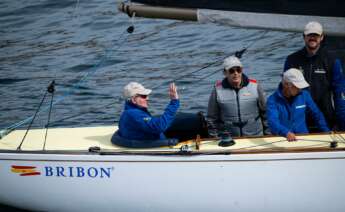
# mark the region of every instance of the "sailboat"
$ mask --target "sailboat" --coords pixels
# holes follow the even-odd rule
[[[345,183],[342,179],[345,174],[345,132],[336,132],[325,134],[297,135],[298,142],[288,142],[285,138],[277,136],[249,137],[234,138],[234,145],[225,147],[219,144],[223,140],[197,136],[182,141],[175,146],[139,149],[119,147],[111,143],[111,136],[117,129],[116,125],[106,126],[66,128],[51,128],[47,138],[46,129],[14,130],[3,135],[0,141],[0,203],[34,211],[182,211],[190,210],[205,211],[215,210],[222,211],[339,211],[345,210],[345,204],[343,200]],[[139,10],[134,10],[131,15],[141,16]],[[183,5],[183,1],[164,1],[168,2],[178,2]],[[120,8],[127,8],[122,3]]]

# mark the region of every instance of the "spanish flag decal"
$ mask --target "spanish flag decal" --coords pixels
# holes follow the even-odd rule
[[[22,176],[27,176],[40,175],[41,173],[36,170],[35,171],[36,167],[32,166],[20,166],[12,165],[11,168],[11,172],[15,173],[19,173],[21,177]]]

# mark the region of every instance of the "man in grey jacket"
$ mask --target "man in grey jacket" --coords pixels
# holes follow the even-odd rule
[[[218,137],[218,133],[229,133],[233,136],[258,136],[269,133],[266,117],[266,94],[256,80],[250,79],[243,73],[243,68],[242,64],[238,58],[233,56],[230,56],[223,61],[225,78],[221,81],[217,81],[209,99],[207,118],[210,137]]]

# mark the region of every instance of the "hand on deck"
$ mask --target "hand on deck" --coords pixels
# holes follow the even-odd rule
[[[295,134],[291,132],[289,132],[286,137],[289,142],[294,141],[296,141],[297,140]]]
[[[175,84],[173,83],[172,82],[169,86],[169,91],[170,99],[178,99],[179,97],[178,98],[177,88]]]

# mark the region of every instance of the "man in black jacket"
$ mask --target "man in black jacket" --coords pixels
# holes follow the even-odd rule
[[[334,104],[332,98],[332,76],[334,69],[337,69],[341,66],[336,66],[335,64],[337,60],[330,55],[325,48],[320,45],[324,38],[323,29],[320,23],[316,22],[309,22],[305,27],[303,35],[305,46],[300,50],[288,56],[285,62],[284,71],[285,71],[291,68],[296,68],[301,70],[306,80],[310,85],[309,90],[313,99],[325,117],[330,129],[334,128],[335,124],[335,119]],[[308,123],[311,132],[316,132],[313,126],[316,126],[311,121],[311,119],[308,119]]]

